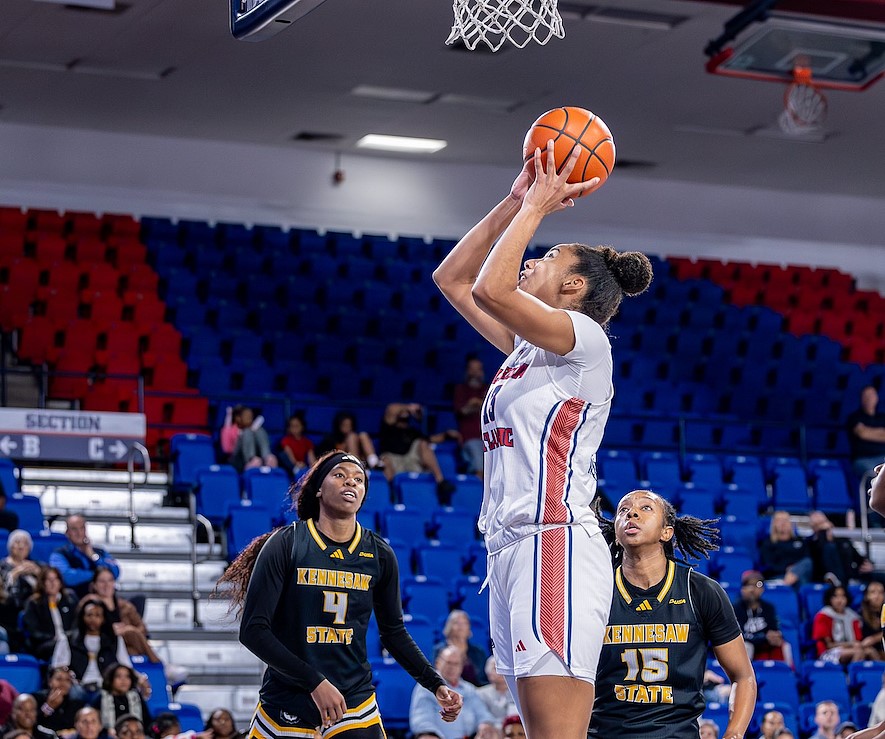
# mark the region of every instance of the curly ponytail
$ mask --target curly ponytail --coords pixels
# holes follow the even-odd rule
[[[573,273],[586,277],[589,283],[589,288],[581,299],[576,309],[592,318],[604,328],[616,313],[624,295],[633,296],[644,292],[651,284],[653,272],[650,260],[640,252],[619,253],[610,246],[600,246],[592,247],[578,243],[570,245],[576,257]]]
[[[267,541],[280,528],[277,528],[252,540],[229,566],[218,580],[211,597],[230,597],[228,613],[236,611],[237,617],[241,613],[254,566],[260,552]],[[221,585],[228,585],[228,588],[221,589]]]

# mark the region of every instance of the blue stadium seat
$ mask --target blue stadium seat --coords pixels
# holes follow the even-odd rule
[[[851,703],[846,676],[842,665],[817,660],[803,662],[801,666],[801,677],[806,687],[811,702],[815,703],[825,700],[831,700],[844,707],[848,707]]]
[[[715,503],[716,495],[713,491],[696,486],[692,483],[688,483],[677,489],[676,502],[679,513],[693,516],[703,519],[711,519],[715,517]]]
[[[723,470],[721,460],[712,454],[686,454],[685,462],[690,481],[698,486],[712,490],[717,490],[723,486]]]
[[[403,472],[394,476],[392,483],[395,494],[396,500],[409,508],[421,509],[429,511],[437,507],[438,503],[436,482],[432,474],[424,473]]]
[[[606,424],[604,433],[603,442],[607,447],[615,447],[628,446],[634,443],[634,420],[612,415]],[[624,398],[639,398],[639,393],[626,393]],[[622,403],[618,408],[623,409],[627,406]]]
[[[450,508],[444,508],[433,512],[432,525],[435,538],[444,543],[456,544],[462,547],[476,540],[476,513]]]
[[[173,466],[173,484],[192,485],[196,482],[196,471],[200,468],[215,464],[215,452],[211,436],[199,434],[174,434],[170,441],[170,455]]]
[[[456,596],[459,608],[469,613],[472,618],[483,618],[487,620],[489,616],[489,593],[488,586],[480,592],[484,578],[474,577],[467,577],[458,581],[456,585]]]
[[[656,451],[640,454],[639,459],[643,479],[649,481],[651,489],[672,495],[682,484],[682,474],[678,456],[674,453]]]
[[[808,462],[808,471],[811,479],[815,497],[815,508],[828,513],[844,513],[848,510],[856,508],[856,497],[850,493],[844,468],[839,461],[828,459],[813,459]]]
[[[289,477],[285,471],[280,468],[262,467],[246,469],[242,476],[246,497],[254,504],[264,506],[275,519],[283,507],[287,507],[291,504],[288,494],[290,483]]]
[[[209,519],[213,525],[223,526],[227,517],[228,509],[231,505],[238,505],[241,499],[240,490],[240,477],[236,470],[230,465],[219,465],[214,464],[197,469],[195,476],[195,487],[197,502],[197,512]]]
[[[726,458],[725,465],[731,482],[744,489],[754,491],[759,499],[767,497],[765,475],[762,465],[758,457],[741,455]]]
[[[19,492],[20,487],[18,477],[18,469],[16,464],[8,458],[2,457],[0,460],[0,484],[8,497],[14,493]]]
[[[856,701],[860,703],[873,703],[882,687],[883,679],[883,672],[885,672],[885,662],[877,661],[863,661],[848,664],[848,671],[849,689],[854,695]]]
[[[745,489],[732,483],[723,487],[721,496],[724,507],[725,514],[734,516],[749,521],[754,521],[758,513],[759,497],[757,493],[751,490]]]
[[[402,587],[404,610],[413,616],[420,615],[432,620],[442,613],[447,613],[449,609],[449,592],[441,581],[420,576],[413,578],[406,578],[402,580]]]
[[[458,475],[450,480],[455,486],[455,490],[452,495],[451,506],[456,509],[469,512],[476,516],[479,512],[481,507],[483,496],[483,481],[472,475]]]
[[[597,458],[600,475],[600,481],[606,489],[614,492],[618,499],[628,491],[638,488],[640,484],[640,478],[635,459],[631,452],[619,450],[608,449],[599,451]]]
[[[43,529],[37,532],[31,532],[32,536],[33,545],[29,559],[39,562],[48,562],[49,558],[53,551],[64,545],[68,542],[67,537],[62,532],[53,532],[48,529]]]
[[[44,527],[44,518],[39,498],[31,495],[15,492],[17,493],[7,494],[7,509],[17,514],[19,518],[19,527],[33,533],[41,531]]]
[[[416,548],[415,552],[418,568],[418,573],[426,577],[440,580],[444,582],[451,582],[463,576],[462,550],[454,545],[435,543],[428,543]]]
[[[19,693],[34,693],[40,690],[43,685],[40,664],[35,657],[27,654],[6,654],[0,656],[0,679],[5,680],[15,687]]]
[[[134,669],[138,672],[146,675],[152,690],[151,696],[146,701],[152,715],[167,711],[171,700],[171,689],[166,679],[164,666],[162,662],[153,663],[143,655],[132,655],[130,658]]]
[[[757,545],[755,513],[753,516],[739,517],[731,514],[727,514],[720,517],[719,526],[722,545],[730,546],[745,552],[756,552]]]
[[[488,555],[484,544],[478,543],[474,543],[469,546],[467,554],[465,557],[465,564],[468,568],[471,575],[476,576],[484,580],[487,574],[487,563]]]
[[[799,591],[800,607],[805,620],[810,622],[814,616],[824,605],[823,595],[829,585],[818,583],[810,583],[800,587]]]
[[[723,736],[728,723],[729,719],[729,711],[727,703],[722,704],[714,702],[708,702],[701,717],[702,720],[712,720],[718,727],[718,735]]]
[[[437,641],[437,635],[436,630],[433,626],[434,621],[432,619],[418,615],[404,614],[404,622],[407,630],[419,648],[432,663],[434,658],[433,656],[434,646]]]
[[[808,484],[805,471],[798,459],[787,457],[779,457],[772,460],[771,471],[773,479],[773,503],[775,508],[797,513],[807,513],[812,505],[808,492]]]
[[[860,727],[868,727],[872,711],[872,704],[862,703],[856,703],[851,709],[851,718],[856,725]]]
[[[799,699],[798,687],[796,677],[793,671],[786,663],[772,660],[753,661],[759,693],[761,701],[785,703],[791,705],[798,705]]]
[[[752,557],[743,551],[729,546],[724,546],[715,554],[715,568],[717,572],[716,578],[722,582],[739,583],[743,572],[754,567],[754,562]]]
[[[800,618],[800,614],[799,601],[795,590],[789,586],[774,586],[770,585],[765,588],[763,599],[771,603],[774,607],[779,620],[782,624],[787,623],[797,626],[801,623]]]
[[[396,661],[391,658],[380,660],[370,661],[379,709],[384,718],[384,726],[393,729],[407,729],[409,724],[409,710],[412,692],[415,688],[415,682]]]
[[[231,504],[228,509],[228,520],[226,524],[227,557],[230,562],[255,538],[271,530],[272,524],[272,514],[265,506],[253,505],[248,499],[235,504]]]
[[[205,721],[203,721],[201,711],[199,706],[195,704],[173,702],[168,704],[168,709],[177,716],[183,732],[191,731],[196,732],[202,732],[205,727]]]
[[[383,532],[387,538],[403,542],[411,548],[427,542],[426,530],[429,516],[429,512],[407,509],[399,504],[381,514]]]

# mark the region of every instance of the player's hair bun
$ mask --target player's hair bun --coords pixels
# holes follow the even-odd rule
[[[651,263],[647,256],[639,252],[630,252],[618,253],[613,251],[607,255],[607,263],[618,284],[626,295],[631,296],[640,294],[648,288],[653,278],[653,271]]]

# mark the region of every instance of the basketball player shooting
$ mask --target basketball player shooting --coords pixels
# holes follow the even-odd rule
[[[451,305],[507,357],[491,383],[481,413],[484,443],[484,496],[479,521],[489,554],[490,622],[497,668],[506,679],[530,739],[585,739],[593,704],[597,663],[608,617],[612,588],[612,564],[592,506],[596,493],[595,459],[613,396],[611,350],[605,328],[624,296],[644,292],[653,277],[649,259],[637,252],[620,254],[610,247],[570,243],[553,246],[542,259],[523,260],[524,252],[544,218],[572,206],[575,198],[599,182],[567,183],[578,156],[576,150],[558,171],[551,141],[544,152],[536,149],[514,182],[508,195],[466,234],[434,272],[434,280]]]

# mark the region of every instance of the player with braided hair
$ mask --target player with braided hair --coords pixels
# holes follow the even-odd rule
[[[756,697],[755,677],[731,603],[719,584],[683,564],[677,564],[676,551],[684,558],[708,557],[718,546],[719,535],[714,520],[677,515],[673,505],[650,490],[634,490],[621,499],[613,522],[601,519],[601,527],[613,548],[615,563],[615,588],[598,671],[597,692],[589,736],[628,739],[698,739],[698,719],[706,706],[702,691],[707,651],[709,645],[733,684],[733,710],[722,739],[742,739],[753,714]]]
[[[542,259],[522,259],[544,217],[574,205],[574,197],[598,184],[596,180],[570,185],[566,181],[576,162],[574,155],[557,173],[551,141],[544,156],[539,149],[525,164],[506,197],[459,241],[432,276],[446,298],[474,328],[507,356],[491,383],[480,413],[484,447],[484,495],[479,521],[489,554],[490,626],[498,672],[505,677],[531,739],[584,739],[593,705],[597,663],[610,607],[612,582],[609,552],[600,533],[592,504],[597,492],[595,462],[613,396],[611,346],[605,329],[625,295],[636,295],[648,288],[653,275],[649,258],[638,252],[619,253],[610,247],[567,243],[551,247]]]
[[[291,490],[299,520],[255,539],[230,566],[218,583],[228,585],[232,609],[240,610],[240,641],[267,665],[249,735],[250,739],[290,739],[340,736],[347,739],[381,739],[385,736],[375,698],[365,636],[370,616],[374,612],[383,645],[417,682],[435,695],[444,721],[454,721],[461,709],[461,696],[448,688],[403,627],[398,565],[391,547],[375,533],[362,528],[355,518],[368,490],[368,474],[362,462],[351,454],[335,451],[324,454]]]

